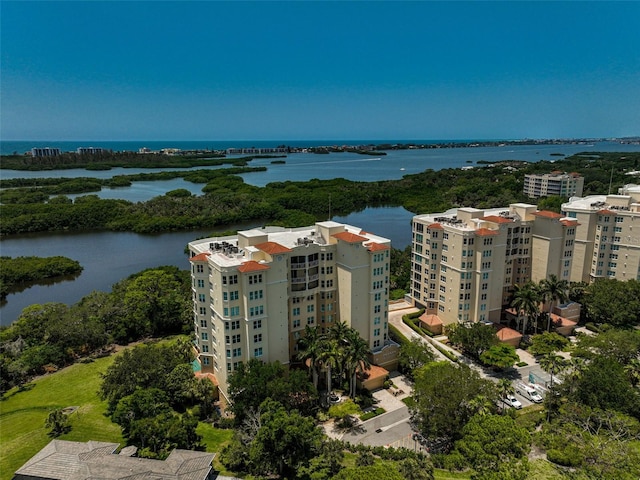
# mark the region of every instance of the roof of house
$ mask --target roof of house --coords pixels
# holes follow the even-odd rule
[[[79,480],[122,480],[126,479],[165,480],[205,480],[210,472],[214,454],[176,449],[164,460],[147,459],[114,454],[120,444],[90,441],[86,442],[76,442],[61,440],[53,440],[15,472],[15,479]]]
[[[444,229],[444,227],[439,223],[433,223],[429,225],[428,224],[427,229]]]
[[[419,317],[419,320],[426,324],[427,325],[432,326],[436,326],[443,325],[442,321],[437,315],[424,313],[424,314]]]
[[[380,244],[375,242],[370,242],[364,245],[368,248],[368,250],[373,252],[378,251],[388,250],[390,247],[387,245]]]
[[[517,331],[508,327],[501,327],[496,333],[496,335],[500,341],[506,341],[516,339],[521,339],[523,335]]]
[[[346,231],[332,235],[333,237],[344,241],[348,243],[361,243],[368,240],[368,238],[359,235]]]
[[[270,268],[269,266],[252,260],[243,263],[243,264],[238,267],[238,271],[242,273],[257,271],[261,271],[266,270]]]
[[[563,218],[563,215],[553,212],[552,211],[542,210],[543,211],[534,212],[533,215],[541,217],[556,219]]]
[[[206,262],[208,260],[208,256],[211,254],[209,252],[205,252],[194,256],[189,259],[191,262],[198,261],[202,261]]]
[[[566,327],[571,327],[577,325],[577,322],[558,315],[554,313],[550,314],[552,322],[557,326]]]
[[[507,218],[495,215],[492,215],[488,216],[482,217],[482,220],[488,221],[496,223],[511,223],[515,221],[512,219]]]
[[[259,244],[255,245],[256,248],[265,252],[271,255],[276,254],[291,252],[291,249],[280,244],[276,242],[267,241]]]

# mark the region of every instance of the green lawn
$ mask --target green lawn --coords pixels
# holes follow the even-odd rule
[[[72,406],[79,408],[68,417],[73,430],[57,438],[74,441],[85,441],[92,440],[118,443],[124,446],[120,428],[104,415],[107,404],[99,399],[97,393],[101,380],[100,376],[113,362],[116,356],[110,356],[88,363],[79,363],[30,383],[31,388],[20,391],[14,389],[6,393],[0,402],[0,480],[10,480],[14,472],[41,449],[49,443],[48,429],[43,426],[50,410]],[[233,434],[231,430],[214,429],[210,424],[200,423],[197,431],[201,436],[208,452],[217,452],[231,440]],[[213,467],[222,468],[216,458]]]
[[[98,398],[97,393],[100,382],[100,375],[115,360],[113,356],[99,359],[91,363],[80,363],[35,381],[31,384],[32,388],[21,391],[14,389],[6,393],[0,402],[0,480],[11,479],[14,472],[48,443],[51,439],[44,424],[49,412],[54,409],[75,406],[79,408],[69,416],[72,431],[58,438],[67,440],[82,441],[93,440],[123,443],[119,426],[115,425],[104,414],[107,405]]]

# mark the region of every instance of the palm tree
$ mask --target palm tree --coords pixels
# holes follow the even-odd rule
[[[549,302],[547,329],[547,331],[550,331],[551,319],[551,314],[555,301],[565,302],[568,298],[569,283],[565,280],[559,280],[557,276],[553,274],[550,274],[548,279],[540,280],[540,292],[545,304]]]
[[[467,404],[469,408],[473,413],[473,415],[478,415],[482,416],[487,415],[491,413],[491,408],[494,406],[490,400],[485,395],[479,394],[469,400]]]
[[[332,392],[332,368],[336,368],[338,366],[340,357],[340,351],[336,341],[332,339],[328,339],[322,343],[321,351],[320,351],[318,359],[319,361],[326,371],[326,379],[327,393]]]
[[[539,309],[539,304],[540,298],[538,290],[533,282],[529,282],[522,286],[515,284],[511,305],[517,310],[518,316],[518,323],[524,316],[524,321],[522,327],[522,333],[525,334],[527,324],[530,317],[538,313]]]
[[[345,349],[348,344],[348,338],[351,327],[344,321],[338,321],[329,329],[328,336],[336,343],[338,355],[336,361],[336,365],[341,386],[346,380],[345,376],[346,372],[346,367]]]
[[[317,390],[318,384],[318,373],[319,359],[322,349],[322,344],[326,337],[322,335],[321,336],[319,328],[311,328],[308,324],[305,328],[304,335],[299,341],[299,345],[300,349],[297,356],[300,360],[305,361],[309,360],[309,368],[311,373],[314,386]]]
[[[554,353],[550,353],[545,355],[539,359],[540,366],[543,370],[551,375],[551,379],[550,382],[552,388],[553,386],[554,380],[553,376],[556,375],[562,371],[568,366],[568,362],[561,356]]]
[[[347,334],[348,343],[345,350],[345,356],[346,370],[349,376],[350,387],[349,394],[352,398],[355,398],[356,392],[357,371],[359,367],[364,371],[371,366],[369,359],[369,347],[366,341],[361,338],[355,329],[350,329]]]
[[[514,389],[513,384],[511,380],[507,378],[503,378],[498,381],[497,386],[502,400],[504,405],[507,395],[513,394],[515,390]],[[502,410],[503,415],[506,410],[503,405]]]

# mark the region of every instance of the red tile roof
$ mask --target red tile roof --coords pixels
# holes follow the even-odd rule
[[[563,215],[553,212],[544,210],[542,211],[534,212],[533,215],[541,217],[556,219],[564,217],[563,216]]]
[[[365,244],[368,250],[373,252],[378,251],[388,250],[390,247],[387,245],[380,244],[375,242],[372,242]]]
[[[208,260],[208,256],[211,254],[209,252],[205,252],[194,256],[189,259],[191,262],[202,261],[206,262]]]
[[[580,224],[575,220],[561,220],[561,224],[565,226],[579,226]]]
[[[333,237],[348,243],[361,243],[368,240],[366,237],[363,237],[353,233],[345,231],[346,232],[341,232],[333,235]]]
[[[255,245],[256,248],[265,252],[271,255],[276,254],[291,252],[292,250],[282,245],[275,242],[270,242],[268,241]]]
[[[475,230],[475,234],[481,236],[495,235],[499,235],[499,232],[495,230],[491,230],[486,228],[482,228]]]
[[[434,223],[427,226],[427,229],[443,229],[444,227],[439,223]]]
[[[615,214],[616,213],[608,209],[603,209],[598,211],[598,214],[602,214],[607,215]]]
[[[214,374],[210,373],[196,372],[195,375],[198,378],[205,378],[212,382],[213,385],[218,386],[219,384],[218,380],[217,379]]]
[[[555,325],[560,326],[568,327],[569,326],[573,326],[577,325],[577,322],[570,320],[566,318],[553,313],[551,313],[551,319],[554,323]]]
[[[424,314],[419,317],[419,320],[426,324],[426,325],[433,326],[443,325],[442,321],[437,315],[424,313]]]
[[[268,265],[262,264],[252,260],[244,263],[238,268],[239,272],[243,273],[266,270],[270,268]]]
[[[499,329],[496,333],[496,335],[500,341],[505,341],[522,338],[522,334],[515,330],[508,327],[504,327]]]
[[[489,221],[495,223],[510,223],[514,221],[513,219],[509,219],[507,218],[494,215],[490,215],[492,216],[487,216],[482,218],[482,220]]]

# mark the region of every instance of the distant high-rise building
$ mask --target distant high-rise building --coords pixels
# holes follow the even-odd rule
[[[106,150],[102,149],[104,148],[94,147],[78,147],[76,151],[77,154],[97,154],[101,153]]]
[[[530,280],[539,281],[553,274],[562,279],[569,280],[571,269],[576,221],[548,211],[538,211],[535,205],[516,203],[508,207],[493,209],[457,208],[441,213],[418,215],[413,218],[412,271],[411,295],[416,306],[424,308],[427,314],[436,315],[442,324],[482,321],[500,322],[503,308],[508,305],[514,285],[522,285]]]
[[[215,374],[221,395],[228,400],[227,377],[238,368],[239,364],[253,358],[268,362],[278,361],[285,365],[296,360],[298,341],[306,326],[318,327],[324,332],[337,322],[343,321],[356,330],[369,345],[372,363],[385,367],[395,368],[398,347],[388,336],[388,313],[390,240],[363,231],[359,228],[327,220],[309,227],[286,229],[278,227],[259,228],[240,232],[236,235],[194,241],[189,244],[192,281],[196,344],[203,372]]]
[[[582,198],[576,196],[562,206],[563,214],[576,220],[578,224],[575,242],[575,255],[571,275],[571,281],[579,281],[590,282],[599,278],[614,278],[619,280],[640,279],[640,186],[628,185],[621,188],[618,195],[593,195]]]
[[[34,157],[52,157],[61,155],[61,150],[59,148],[45,147],[41,148],[37,147],[31,148],[31,155]]]
[[[546,174],[529,174],[525,175],[523,192],[530,198],[539,198],[554,195],[569,197],[574,196],[581,196],[583,191],[584,179],[585,178],[576,173],[566,173],[556,171]]]

